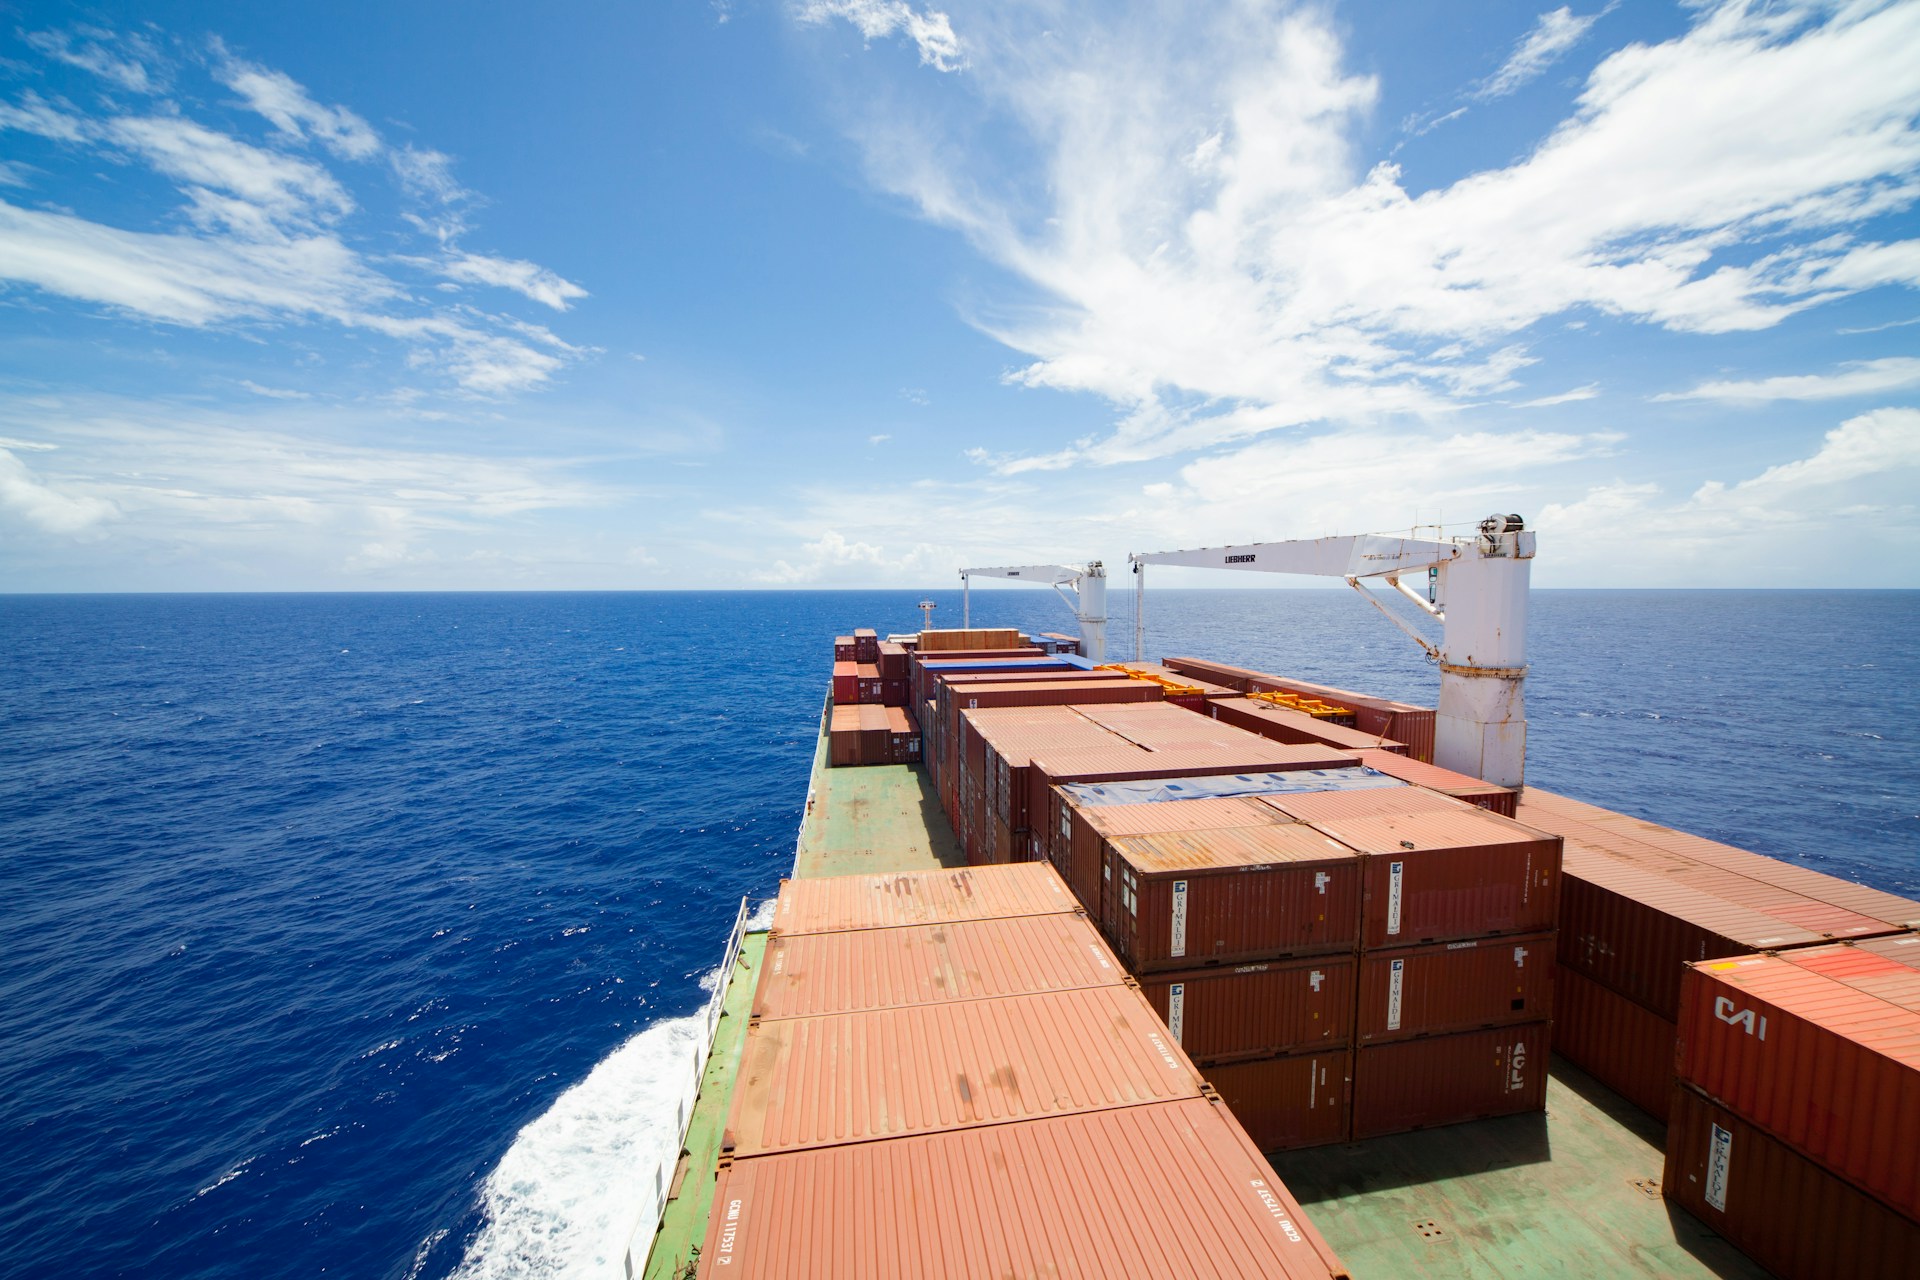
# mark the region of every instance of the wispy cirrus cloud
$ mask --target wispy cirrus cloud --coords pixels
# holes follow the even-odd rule
[[[963,49],[946,13],[933,9],[917,10],[906,0],[806,0],[794,9],[801,22],[818,25],[838,19],[850,23],[869,41],[900,33],[912,41],[918,49],[922,65],[930,65],[943,72],[959,70],[964,66]]]
[[[1350,68],[1338,30],[1316,10],[1257,2],[1171,17],[1161,10],[984,5],[966,14],[967,88],[922,76],[915,112],[874,113],[849,123],[876,180],[1026,283],[1039,300],[975,307],[973,323],[1027,358],[1011,377],[1020,385],[1099,395],[1117,409],[1111,432],[1029,451],[981,452],[982,463],[1007,472],[1146,459],[1214,448],[1309,423],[1374,424],[1404,415],[1439,420],[1516,384],[1540,321],[1584,313],[1696,335],[1763,330],[1811,307],[1877,287],[1920,285],[1920,240],[1875,240],[1861,229],[1920,197],[1920,5],[1727,2],[1701,5],[1683,35],[1612,51],[1591,72],[1573,110],[1520,159],[1415,193],[1392,164],[1369,164],[1356,142],[1381,93],[1375,79]],[[1508,61],[1514,77],[1563,51],[1588,28],[1570,12],[1544,20]],[[1020,139],[984,164],[969,140],[987,130]]]
[[[1706,381],[1688,390],[1663,393],[1651,398],[1656,401],[1708,400],[1740,402],[1761,402],[1777,400],[1818,400],[1882,394],[1920,385],[1920,357],[1890,357],[1868,361],[1850,362],[1828,374],[1782,375],[1758,379]]]
[[[47,166],[108,162],[139,169],[171,185],[181,200],[171,214],[142,227],[86,209],[0,200],[0,279],[162,324],[198,328],[324,323],[387,336],[406,345],[404,367],[434,372],[470,394],[496,396],[539,388],[591,352],[506,314],[466,305],[437,305],[416,294],[400,266],[479,287],[502,289],[563,312],[587,290],[537,263],[464,248],[470,195],[454,178],[449,157],[424,147],[390,145],[366,120],[346,107],[322,103],[290,75],[241,58],[220,42],[160,50],[157,37],[90,29],[24,34],[25,51],[96,75],[115,89],[93,113],[24,88],[0,104],[0,130],[45,140]],[[431,241],[429,254],[373,252],[353,185],[386,174],[413,206],[408,221]],[[254,135],[170,92],[170,84],[190,74],[207,76],[270,127]],[[34,172],[16,165],[10,172],[29,191]]]
[[[1471,96],[1482,102],[1509,95],[1536,78],[1580,42],[1598,19],[1611,9],[1607,9],[1590,15],[1575,15],[1568,6],[1539,15],[1534,26],[1521,38],[1500,68],[1473,89]]]

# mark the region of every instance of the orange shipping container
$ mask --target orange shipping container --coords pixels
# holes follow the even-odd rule
[[[1272,814],[1252,798],[1221,798],[1088,807],[1075,806],[1062,788],[1051,791],[1048,804],[1054,816],[1040,823],[1036,830],[1049,832],[1053,837],[1045,846],[1048,856],[1095,919],[1103,919],[1103,893],[1107,884],[1105,842],[1109,836],[1258,825],[1275,820]]]
[[[1548,1024],[1539,1023],[1364,1046],[1356,1050],[1352,1135],[1355,1140],[1459,1122],[1543,1110],[1550,1062]]]
[[[1434,765],[1427,761],[1384,750],[1362,750],[1357,753],[1366,765],[1403,781],[1423,786],[1508,818],[1516,817],[1519,792],[1465,774]]]
[[[783,881],[775,909],[772,931],[775,935],[832,932],[1075,911],[1078,906],[1057,874],[1046,864],[1025,864],[1003,868],[973,868],[843,876]]]
[[[1345,1269],[1222,1103],[1195,1099],[880,1142],[739,1160],[721,1171],[700,1259],[700,1276],[759,1280],[957,1280],[988,1276],[1057,1276],[1093,1280],[1134,1280],[1146,1276],[1178,1276],[1186,1280],[1346,1280]]]
[[[1417,947],[1364,952],[1360,959],[1356,1042],[1362,1044],[1540,1020],[1554,1015],[1554,934],[1542,933],[1424,945]]]
[[[829,762],[831,767],[843,767],[861,764],[860,709],[856,705],[836,703],[829,711]]]
[[[1920,971],[1883,956],[1844,947],[1823,947],[1810,952],[1709,961],[1690,966],[1683,981],[1677,1075],[1800,1152],[1917,1221],[1920,1213]],[[1847,972],[1851,981],[1821,971],[1831,967]],[[1856,984],[1877,979],[1877,991]]]
[[[1375,749],[1405,756],[1407,749],[1405,744],[1312,716],[1306,713],[1243,697],[1215,699],[1208,704],[1208,713],[1222,722],[1276,741],[1297,743],[1317,742],[1348,750]]]
[[[1562,839],[1472,808],[1367,817],[1319,819],[1311,825],[1365,854],[1362,947],[1372,948],[1550,929],[1555,926]]]
[[[751,1010],[753,1018],[776,1019],[1124,984],[1127,976],[1088,920],[1080,914],[1057,913],[831,933],[776,935],[769,940]]]
[[[1144,996],[1188,1055],[1202,1064],[1349,1045],[1353,1030],[1355,960],[1349,953],[1141,975],[1138,981]]]
[[[1920,1255],[1920,1224],[1890,1209],[1745,1121],[1741,1116],[1684,1086],[1674,1087],[1662,1192],[1782,1280],[1826,1280],[1829,1276],[1857,1280],[1910,1280]]]
[[[1674,1078],[1677,1025],[1577,972],[1562,967],[1556,972],[1553,1041],[1554,1051],[1657,1120],[1667,1121]]]
[[[1350,1123],[1352,1050],[1345,1048],[1206,1067],[1202,1072],[1262,1152],[1278,1152],[1346,1141]]]
[[[1305,824],[1281,823],[1267,826],[1117,837],[1107,843],[1115,890],[1107,932],[1123,959],[1137,974],[1354,949],[1358,924],[1359,862],[1351,849]]]

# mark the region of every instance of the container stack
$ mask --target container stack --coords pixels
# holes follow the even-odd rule
[[[1174,671],[1234,689],[1242,694],[1285,693],[1335,709],[1334,723],[1346,725],[1372,737],[1403,744],[1412,758],[1431,764],[1433,757],[1436,710],[1230,665],[1187,657],[1164,657],[1161,664]]]
[[[1517,806],[1521,822],[1565,837],[1565,879],[1560,906],[1555,1047],[1565,1058],[1662,1122],[1669,1118],[1680,1017],[1682,974],[1687,963],[1900,934],[1920,920],[1920,903],[1530,787]]]
[[[701,1276],[786,1277],[892,1274],[931,1277],[993,1275],[1345,1277],[1346,1272],[1236,1121],[1202,1081],[1048,867],[1037,865],[788,882],[783,887],[755,998],[700,1264]]]
[[[1664,1193],[1784,1280],[1815,1276],[1910,1277],[1920,1256],[1920,1159],[1914,1147],[1920,1128],[1920,936],[1909,935],[1690,964],[1681,982],[1677,1082],[1673,1087]]]

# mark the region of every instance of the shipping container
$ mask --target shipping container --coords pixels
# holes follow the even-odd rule
[[[1318,742],[1348,750],[1375,749],[1406,756],[1406,745],[1374,734],[1370,734],[1298,711],[1241,697],[1211,699],[1208,704],[1208,713],[1219,721],[1276,741],[1291,742]]]
[[[835,704],[829,712],[829,762],[831,767],[847,767],[861,764],[860,709],[853,704]]]
[[[884,695],[884,683],[880,675],[878,666],[872,663],[863,662],[856,665],[856,679],[857,701],[861,703],[874,704],[882,704]]]
[[[1213,774],[1177,778],[1070,784],[1068,790],[1074,803],[1084,806],[1131,805],[1189,799],[1231,797],[1264,797],[1295,793],[1354,790],[1407,790],[1408,784],[1355,764],[1336,767],[1241,774]]]
[[[1550,1055],[1548,1023],[1540,1022],[1509,1027],[1361,1046],[1355,1054],[1352,1136],[1356,1141],[1387,1134],[1494,1117],[1540,1111],[1544,1108]]]
[[[749,1025],[722,1148],[738,1158],[1201,1096],[1202,1081],[1192,1063],[1171,1044],[1165,1029],[1137,990],[1123,984],[1073,990],[762,1021]]]
[[[898,707],[910,706],[910,686],[908,681],[887,679],[882,681],[882,701],[884,705]]]
[[[1421,760],[1390,752],[1362,750],[1357,753],[1365,765],[1404,781],[1426,787],[1507,818],[1516,818],[1519,792]],[[1538,829],[1553,831],[1549,826]]]
[[[984,651],[1001,652],[1025,647],[1024,638],[1016,629],[940,629],[921,631],[918,636],[917,651],[923,654]]]
[[[1556,973],[1553,1030],[1553,1051],[1663,1124],[1668,1118],[1678,1034],[1676,1023],[1574,971],[1561,966]]]
[[[1139,975],[1140,990],[1189,1057],[1202,1064],[1351,1045],[1354,1021],[1355,958],[1350,952],[1320,956]]]
[[[1075,787],[1054,788],[1049,795],[1049,815],[1038,821],[1035,830],[1047,833],[1046,854],[1096,921],[1101,918],[1102,887],[1107,865],[1104,844],[1109,836],[1257,825],[1274,820],[1274,815],[1253,799],[1229,798],[1088,807],[1075,806],[1069,796]]]
[[[1670,1022],[1678,1021],[1680,984],[1684,966],[1689,962],[1741,955],[1761,950],[1819,944],[1822,937],[1759,911],[1741,907],[1589,849],[1575,840],[1565,850],[1558,934],[1558,958],[1561,969],[1581,972]]]
[[[1355,1040],[1362,1044],[1550,1019],[1554,1008],[1554,935],[1549,932],[1363,952],[1360,957]]]
[[[908,652],[902,644],[889,641],[880,643],[878,647],[878,662],[883,680],[904,681],[910,678]]]
[[[1261,673],[1248,669],[1203,659],[1169,657],[1161,659],[1161,665],[1179,674],[1193,676],[1244,694],[1250,680]]]
[[[856,709],[858,715],[861,758],[859,762],[864,765],[882,765],[890,762],[893,749],[892,731],[887,709],[877,703],[861,703]]]
[[[1005,868],[968,868],[783,880],[775,908],[772,931],[775,935],[832,932],[1077,911],[1078,907],[1061,878],[1046,864],[1024,864]]]
[[[836,636],[834,643],[834,659],[836,663],[843,662],[851,663],[856,660],[856,647],[854,639],[851,635]]]
[[[1920,1257],[1920,1224],[1892,1210],[1693,1089],[1676,1085],[1672,1096],[1662,1193],[1782,1280],[1912,1280]]]
[[[701,1277],[746,1280],[972,1280],[979,1277],[1072,1277],[1076,1280],[1136,1280],[1150,1275],[1187,1280],[1348,1280],[1346,1271],[1223,1103],[1193,1099],[865,1144],[735,1160],[720,1171],[699,1263]]]
[[[1877,960],[1888,991],[1876,995],[1782,957],[1761,955],[1691,964],[1683,980],[1676,1075],[1799,1152],[1911,1218],[1920,1220],[1920,972],[1889,958],[1854,953],[1847,957],[1856,970]]]
[[[921,758],[921,739],[917,727],[912,723],[904,709],[892,706],[884,708],[889,733],[889,749],[888,762],[895,764],[918,764]]]
[[[879,642],[876,632],[870,628],[856,628],[853,634],[855,649],[855,662],[863,664],[877,664]]]
[[[1304,824],[1283,823],[1253,827],[1115,837],[1106,843],[1114,886],[1111,919],[1102,923],[1123,959],[1136,974],[1354,949],[1359,921],[1360,862],[1352,849]]]
[[[1315,820],[1312,826],[1365,854],[1362,946],[1372,948],[1545,930],[1555,927],[1562,839],[1480,810],[1464,809]]]
[[[1349,1138],[1353,1050],[1344,1048],[1206,1066],[1203,1075],[1263,1152],[1279,1152],[1343,1142]]]
[[[1470,807],[1464,801],[1394,779],[1387,779],[1391,786],[1318,792],[1276,793],[1258,797],[1262,802],[1292,820],[1312,822],[1317,820],[1388,816],[1441,811],[1459,811]]]
[[[859,701],[858,665],[850,661],[836,661],[833,667],[832,686],[832,701],[837,705],[852,705]]]

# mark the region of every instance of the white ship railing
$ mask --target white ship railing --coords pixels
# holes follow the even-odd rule
[[[706,1007],[689,1066],[690,1080],[681,1093],[675,1131],[677,1138],[670,1155],[656,1167],[651,1183],[641,1189],[642,1202],[624,1259],[626,1280],[633,1280],[644,1267],[661,1225],[680,1157],[683,1152],[704,1073],[722,1017],[724,1003],[749,922],[748,900],[743,896],[728,942],[717,982]]]

